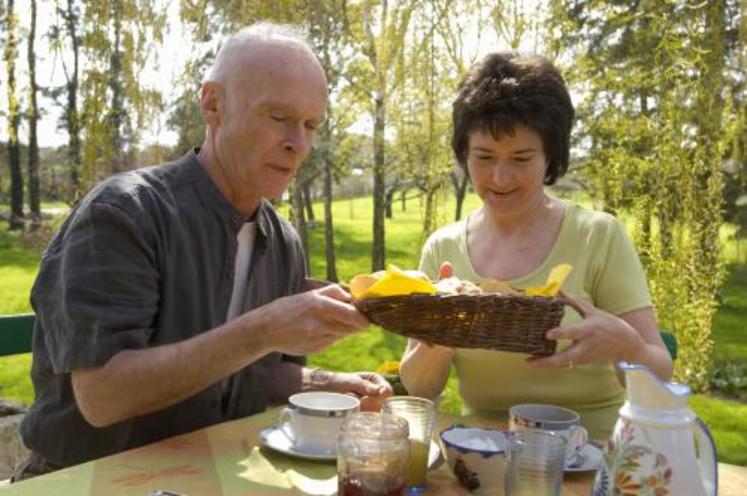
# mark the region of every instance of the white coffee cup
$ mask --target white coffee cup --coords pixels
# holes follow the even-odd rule
[[[337,438],[341,424],[348,414],[358,411],[360,406],[360,400],[352,396],[337,393],[320,391],[300,393],[294,395],[289,398],[289,406],[283,409],[280,414],[280,428],[298,450],[314,452],[333,453],[336,449]]]
[[[552,405],[538,404],[523,404],[512,406],[509,410],[509,431],[515,431],[531,429],[553,432],[567,440],[565,460],[566,466],[572,465],[577,462],[579,454],[588,441],[588,432],[581,424],[580,415],[575,411],[565,408]]]

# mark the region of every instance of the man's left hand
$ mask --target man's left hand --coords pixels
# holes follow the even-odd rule
[[[348,373],[339,372],[331,374],[328,386],[330,391],[353,394],[361,399],[361,411],[379,411],[385,399],[393,394],[392,386],[380,375],[372,372],[362,372]]]

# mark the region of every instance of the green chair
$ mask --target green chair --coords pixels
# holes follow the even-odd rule
[[[678,345],[676,336],[672,333],[667,331],[660,331],[661,336],[673,361],[676,360],[678,352]]]
[[[6,315],[0,316],[0,357],[5,356],[31,352],[32,344],[32,335],[35,319],[35,314],[22,314],[18,315]]]

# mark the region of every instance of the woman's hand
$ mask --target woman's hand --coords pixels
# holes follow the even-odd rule
[[[570,366],[588,363],[609,361],[616,363],[622,360],[636,362],[636,358],[641,356],[646,347],[646,343],[639,331],[624,319],[599,309],[579,298],[565,293],[560,293],[566,302],[580,314],[582,320],[572,325],[551,329],[546,334],[547,339],[556,340],[567,339],[573,342],[569,347],[560,352],[548,357],[536,358],[529,359],[534,365],[543,367],[556,366]]]

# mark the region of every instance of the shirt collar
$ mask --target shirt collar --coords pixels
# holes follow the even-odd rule
[[[270,204],[267,200],[263,199],[253,217],[244,215],[235,208],[224,196],[201,163],[198,157],[199,148],[194,148],[187,153],[183,158],[200,187],[201,191],[205,192],[209,201],[217,210],[234,232],[238,233],[243,224],[250,220],[255,221],[257,228],[257,233],[267,238],[270,229],[270,222],[268,213],[268,209],[272,208]]]

